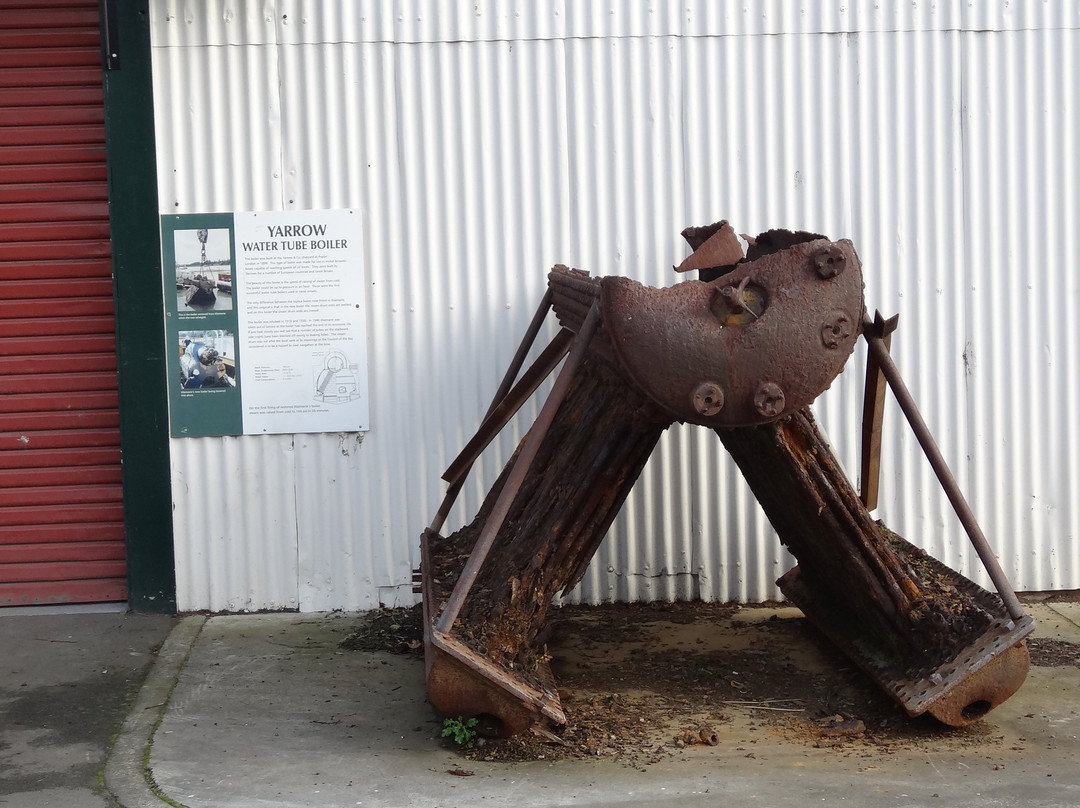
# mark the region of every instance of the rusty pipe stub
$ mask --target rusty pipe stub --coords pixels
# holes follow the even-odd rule
[[[740,427],[770,422],[804,407],[826,389],[843,368],[860,334],[864,311],[861,264],[850,241],[817,239],[738,264],[734,270],[712,282],[688,281],[666,288],[648,287],[624,277],[602,277],[600,294],[604,330],[628,376],[661,406],[681,421],[713,427]]]

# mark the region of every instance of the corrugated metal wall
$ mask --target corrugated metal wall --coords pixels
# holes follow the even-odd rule
[[[406,599],[418,538],[441,498],[440,473],[473,432],[545,287],[546,270],[556,261],[663,286],[676,281],[669,268],[687,253],[678,231],[726,216],[744,233],[785,225],[853,239],[864,261],[868,306],[902,314],[893,353],[1018,589],[1079,588],[1077,435],[1076,352],[1065,327],[1080,315],[1080,290],[1069,244],[1078,211],[1076,58],[1080,9],[1071,4],[879,2],[665,3],[352,3],[159,1],[152,3],[161,212],[351,208],[365,211],[372,429],[366,434],[174,440],[178,598],[181,609],[360,608]],[[778,596],[773,581],[791,563],[712,433],[676,426],[667,433],[576,596],[587,600],[687,598],[759,600]],[[986,585],[977,561],[896,408],[887,411],[881,517],[905,536]],[[815,409],[848,469],[857,469],[862,349]],[[471,517],[535,408],[478,463],[448,529]]]

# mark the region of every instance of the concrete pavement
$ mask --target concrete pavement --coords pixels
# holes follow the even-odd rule
[[[425,699],[423,665],[406,657],[340,651],[339,644],[354,625],[347,615],[277,615],[212,617],[202,625],[153,740],[149,761],[154,782],[162,792],[186,807],[322,806],[588,806],[681,805],[691,802],[770,805],[953,806],[1080,805],[1080,667],[1035,668],[1021,691],[987,718],[986,744],[940,750],[925,748],[860,756],[769,737],[758,738],[752,755],[731,746],[695,749],[641,771],[610,760],[500,764],[465,761],[439,739],[441,723]],[[1028,606],[1040,623],[1039,635],[1080,642],[1080,607],[1071,603]],[[465,768],[475,773],[462,778],[448,772]]]
[[[897,749],[824,749],[762,731],[746,746],[691,747],[641,770],[608,759],[518,763],[467,762],[440,738],[441,722],[425,699],[423,665],[417,660],[387,654],[343,651],[339,644],[356,626],[355,616],[337,613],[186,617],[175,623],[126,716],[104,769],[104,784],[124,808],[171,805],[223,808],[325,806],[621,806],[705,804],[786,806],[827,805],[894,806],[1074,806],[1080,804],[1080,666],[1034,667],[1022,690],[983,720],[971,744],[923,744]],[[8,778],[12,747],[6,727],[0,727],[0,806],[109,806],[109,795],[86,786],[80,792],[36,790],[23,774]],[[1080,603],[1026,603],[1039,625],[1036,636],[1080,644]],[[26,633],[11,629],[18,618],[0,618],[5,641]],[[19,682],[2,682],[5,700]],[[129,650],[134,671],[143,654]],[[465,778],[449,772],[463,768],[474,772]],[[162,634],[171,624],[153,623]]]
[[[0,610],[0,806],[102,808],[116,804],[101,785],[100,776],[110,742],[154,660],[156,647],[166,638],[178,621],[167,616],[123,614],[115,609],[66,607],[63,611],[48,608]]]

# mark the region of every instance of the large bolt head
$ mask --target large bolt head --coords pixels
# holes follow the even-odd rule
[[[846,312],[839,311],[833,313],[821,327],[821,339],[825,347],[829,349],[836,349],[854,333],[854,324],[851,318]]]
[[[832,245],[817,251],[811,257],[811,264],[814,270],[821,278],[826,279],[832,278],[838,275],[844,270],[846,263],[845,256],[838,245]]]
[[[696,411],[704,416],[712,416],[718,414],[724,406],[725,397],[722,389],[714,382],[705,382],[698,386],[693,393],[693,405]]]
[[[757,389],[754,400],[755,409],[763,416],[767,418],[775,418],[783,412],[785,405],[785,396],[781,387],[773,382],[763,382]]]

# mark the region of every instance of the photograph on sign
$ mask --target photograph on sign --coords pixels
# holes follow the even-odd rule
[[[235,357],[235,337],[231,332],[221,330],[209,331],[181,331],[178,335],[178,349],[180,357],[180,387],[185,390],[199,390],[211,388],[232,387],[236,386],[237,365]]]
[[[177,311],[188,312],[224,311],[233,308],[232,289],[232,259],[229,229],[220,228],[190,230],[175,230],[174,235],[175,262],[174,266],[177,297]]]

